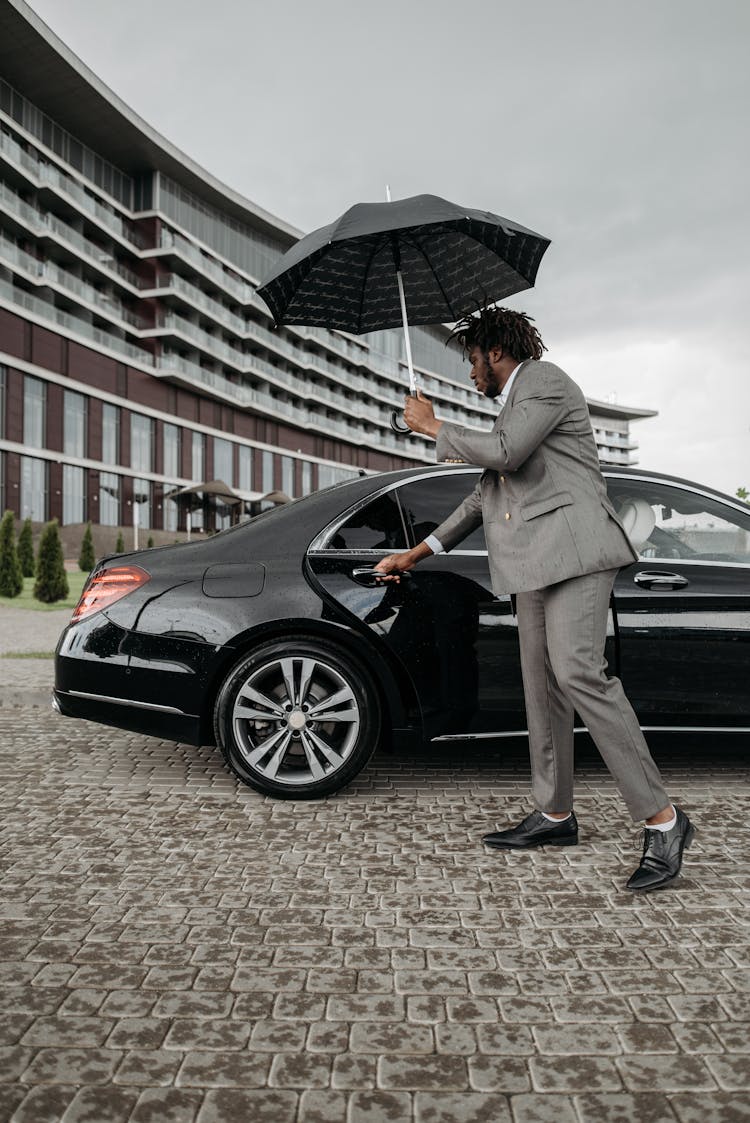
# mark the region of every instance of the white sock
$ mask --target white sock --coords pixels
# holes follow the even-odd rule
[[[571,816],[572,812],[561,818],[555,817],[543,812],[541,812],[545,819],[549,820],[547,821],[558,823],[567,821]]]
[[[673,816],[671,820],[665,823],[653,824],[646,823],[646,829],[666,832],[672,829],[677,824],[677,812],[672,804]]]

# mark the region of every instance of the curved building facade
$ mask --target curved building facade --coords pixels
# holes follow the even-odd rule
[[[361,471],[386,470],[433,459],[432,441],[393,435],[388,422],[408,383],[399,332],[391,331],[360,337],[301,326],[274,330],[269,312],[256,291],[262,276],[301,233],[221,184],[149,127],[72,54],[22,0],[0,0],[0,503],[39,522],[55,516],[65,525],[139,526],[171,534],[184,528],[185,511],[169,496],[200,481],[221,480],[246,501],[275,490],[295,497]],[[413,358],[441,417],[485,428],[495,416],[494,407],[472,392],[459,352],[445,345],[446,330],[413,328]],[[628,433],[629,419],[651,413],[591,402],[603,459],[627,464],[635,447]],[[192,514],[192,525],[214,530],[229,522],[229,508],[208,499]]]

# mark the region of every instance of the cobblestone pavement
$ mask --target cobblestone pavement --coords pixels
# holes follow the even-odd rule
[[[193,1123],[512,1123],[715,1123],[750,1119],[750,772],[740,746],[660,756],[670,789],[700,828],[679,887],[638,899],[620,889],[639,857],[636,838],[607,775],[592,757],[583,756],[577,804],[583,839],[576,849],[486,854],[478,840],[485,829],[525,814],[528,776],[524,751],[401,758],[380,755],[349,790],[323,802],[275,802],[237,785],[214,751],[180,746],[57,717],[45,707],[0,708],[3,868],[0,929],[3,1016],[0,1020],[0,1118],[15,1123]]]

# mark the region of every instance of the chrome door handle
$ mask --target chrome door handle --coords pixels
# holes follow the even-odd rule
[[[367,587],[373,587],[384,588],[386,583],[382,583],[382,578],[386,576],[382,572],[371,567],[355,567],[351,572],[352,578],[359,583]],[[403,572],[398,575],[402,578],[409,577],[408,573]]]
[[[687,578],[680,574],[660,571],[640,571],[634,575],[634,582],[640,586],[649,589],[672,590],[686,587],[689,583]]]

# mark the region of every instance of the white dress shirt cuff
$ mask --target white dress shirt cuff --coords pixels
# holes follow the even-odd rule
[[[440,541],[432,533],[424,539],[425,544],[430,548],[433,554],[439,554],[445,551]]]

